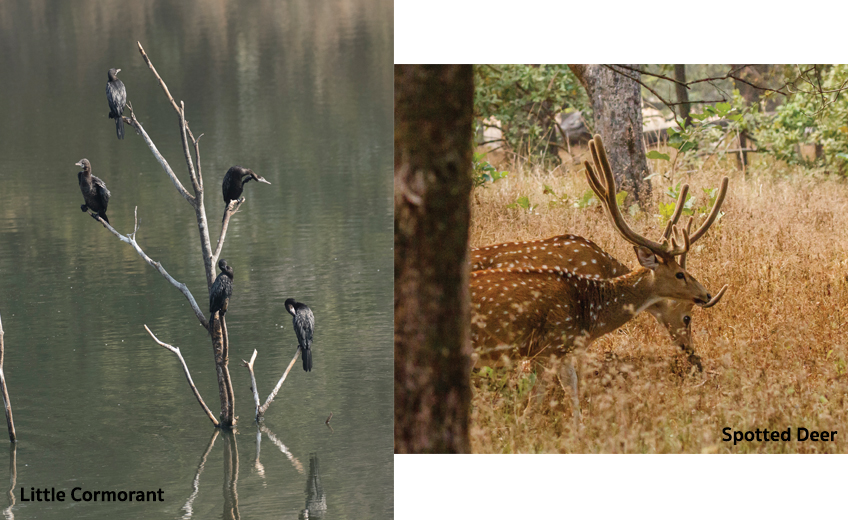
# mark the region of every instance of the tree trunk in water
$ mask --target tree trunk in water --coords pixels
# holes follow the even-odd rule
[[[651,196],[651,182],[643,180],[648,171],[642,132],[643,127],[640,84],[624,74],[638,78],[640,73],[622,69],[620,74],[602,65],[568,65],[586,90],[591,101],[594,113],[595,132],[602,135],[619,190],[626,190],[643,208],[649,203]]]
[[[676,90],[677,102],[680,103],[679,108],[679,113],[687,126],[691,123],[689,96],[688,95],[688,89],[682,85],[677,83],[675,84]],[[675,80],[685,84],[686,78],[685,65],[681,64],[675,64],[674,67]]]
[[[470,404],[470,359],[468,275],[467,251],[470,208],[472,147],[473,76],[471,66],[395,66],[395,154],[394,193],[395,215],[394,243],[395,305],[395,453],[460,453],[469,451],[468,425]]]

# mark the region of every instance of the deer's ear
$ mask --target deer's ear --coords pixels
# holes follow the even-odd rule
[[[651,250],[645,247],[641,246],[634,246],[634,249],[637,255],[639,263],[643,266],[649,269],[654,270],[660,265],[659,259],[657,257]]]

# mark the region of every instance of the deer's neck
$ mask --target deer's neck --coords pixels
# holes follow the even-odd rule
[[[594,280],[580,277],[577,282],[586,300],[578,307],[582,309],[582,320],[586,331],[594,338],[601,336],[616,329],[650,306],[662,299],[656,296],[653,286],[654,281],[653,274],[648,268],[640,267],[633,271],[617,278],[602,280]]]

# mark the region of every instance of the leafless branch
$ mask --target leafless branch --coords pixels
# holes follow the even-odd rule
[[[162,88],[172,106],[177,113],[180,114],[180,108],[169,91],[168,87],[159,75],[145,51],[140,42],[136,43],[144,60],[157,79],[161,88]],[[186,124],[186,130],[194,143],[196,140]]]
[[[16,433],[14,425],[11,405],[6,383],[5,375],[3,369],[3,362],[5,357],[4,334],[2,323],[2,319],[0,317],[0,390],[2,393],[2,397],[10,440],[12,443],[16,443]]]
[[[161,154],[156,146],[150,138],[139,121],[136,118],[132,109],[129,105],[131,117],[123,116],[124,122],[135,128],[137,132],[141,135],[153,154],[164,170],[179,193],[194,207],[197,203],[195,197],[190,194],[182,184],[166,160]]]
[[[251,380],[251,389],[253,393],[255,404],[255,415],[257,422],[260,417],[259,409],[260,411],[260,400],[257,388],[254,370],[254,362],[257,356],[257,351],[255,348],[249,362],[242,360],[242,365],[248,368],[250,374]]]
[[[11,512],[16,503],[16,498],[14,492],[16,485],[17,474],[16,461],[16,453],[17,443],[10,443],[9,459],[10,481],[10,487],[7,493],[9,505],[3,512],[4,517],[10,520],[14,520],[14,514]]]
[[[298,348],[293,358],[288,366],[286,370],[271,393],[268,397],[265,402],[259,409],[259,416],[263,415],[270,405],[276,396],[287,376],[291,370],[298,358],[301,352],[300,345]]]
[[[185,361],[181,354],[180,349],[171,345],[165,343],[159,340],[145,324],[144,327],[156,343],[176,354],[182,365],[187,380],[196,398],[203,409],[214,425],[218,427],[219,423],[203,400],[193,382],[189,371]]]
[[[113,228],[110,224],[106,222],[97,214],[93,213],[89,213],[92,217],[99,222],[109,231],[121,241],[131,245],[143,260],[155,269],[183,294],[189,302],[197,318],[200,322],[202,326],[208,330],[209,326],[207,319],[199,307],[192,294],[186,285],[174,279],[164,268],[161,263],[150,258],[142,249],[137,242],[136,238],[139,226],[137,215],[137,205],[135,211],[135,223],[133,233],[123,235]]]
[[[242,197],[236,201],[231,201],[225,210],[224,218],[222,224],[222,229],[218,239],[216,249],[212,255],[211,262],[213,266],[217,265],[218,259],[221,253],[227,232],[230,219],[238,210],[241,204],[246,200]]]

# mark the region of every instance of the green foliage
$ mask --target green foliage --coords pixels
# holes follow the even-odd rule
[[[509,172],[505,171],[498,172],[497,169],[488,162],[484,160],[485,153],[474,153],[473,157],[474,177],[473,175],[474,187],[486,186],[484,185],[488,182],[494,182],[507,176]]]
[[[705,204],[697,206],[698,198],[687,192],[682,214],[688,216],[693,216],[697,214],[705,214],[709,212],[714,204],[719,192],[719,188],[703,188]],[[669,187],[664,194],[672,199],[672,202],[666,203],[660,201],[658,206],[661,220],[664,223],[671,219],[676,207],[676,203],[680,194],[681,182],[678,182],[675,186]],[[723,213],[719,213],[716,220],[720,219]]]
[[[514,208],[520,207],[532,213],[535,208],[538,207],[538,204],[531,204],[528,196],[524,195],[517,198],[516,202],[507,205],[507,208],[513,209]]]
[[[587,114],[590,104],[582,86],[566,65],[475,65],[474,69],[475,91],[474,105],[475,115],[480,125],[495,118],[500,123],[505,143],[511,149],[528,157],[539,159],[551,156],[550,142],[561,140],[554,117],[558,113],[578,109]]]
[[[711,105],[704,105],[700,113],[689,113],[692,120],[688,125],[683,120],[679,121],[680,129],[671,128],[667,129],[669,146],[678,150],[678,155],[674,161],[694,161],[695,155],[687,153],[692,151],[705,150],[710,155],[716,155],[723,156],[727,147],[733,137],[745,128],[746,115],[751,109],[745,107],[744,101],[735,90],[734,95],[731,103],[721,102]],[[668,155],[652,152],[647,158],[655,159],[670,160]]]
[[[553,200],[549,201],[548,207],[551,208],[567,204],[569,200],[569,196],[564,193],[560,195],[556,194],[552,187],[546,184],[543,184],[544,189],[542,194],[553,196]]]
[[[756,120],[756,126],[751,133],[758,142],[762,150],[790,164],[799,164],[810,166],[836,167],[840,173],[845,173],[845,167],[848,162],[848,96],[837,91],[848,84],[848,65],[822,66],[821,79],[821,86],[825,94],[820,94],[812,87],[805,83],[800,85],[795,94],[776,109],[776,113],[772,115],[760,115]],[[799,154],[798,145],[814,143],[822,146],[822,153],[820,158],[813,160],[806,160]]]

